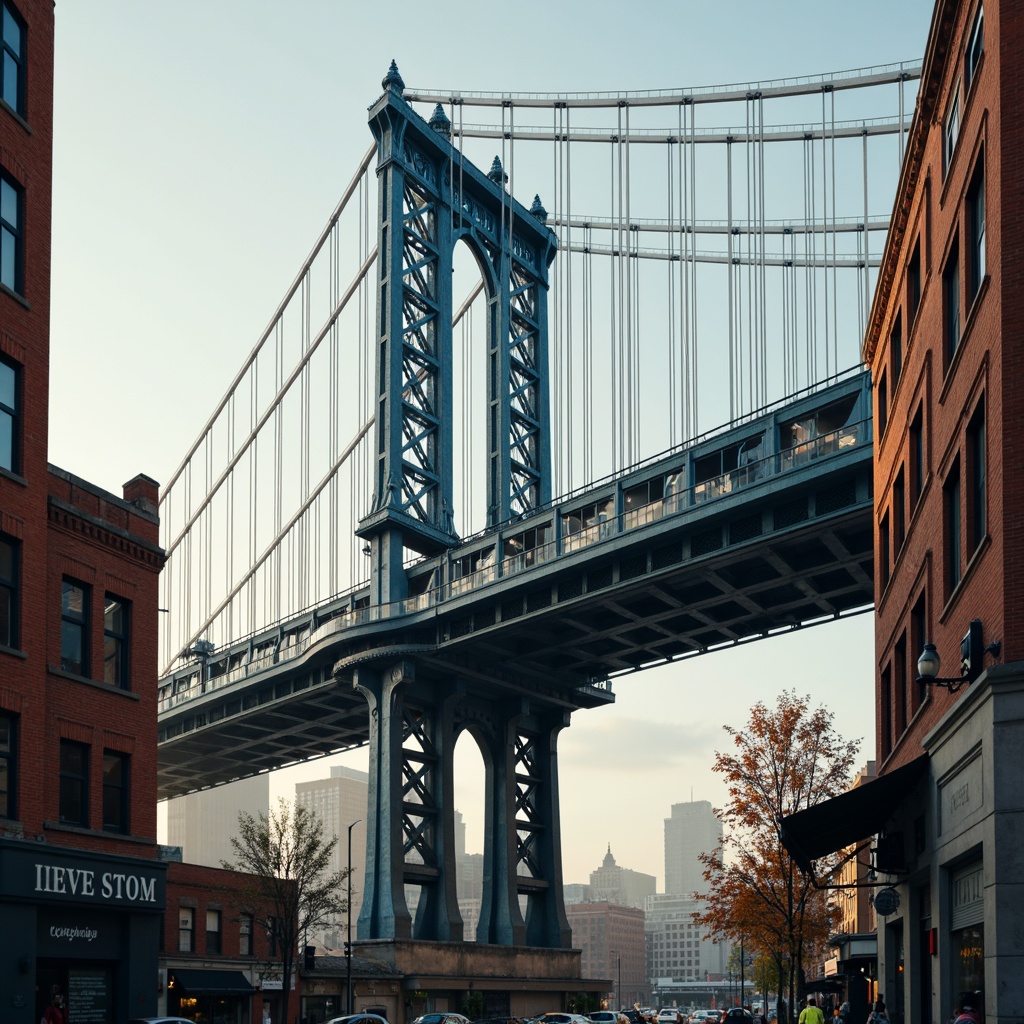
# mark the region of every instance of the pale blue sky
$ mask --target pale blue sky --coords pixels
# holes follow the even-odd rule
[[[50,461],[114,491],[139,471],[166,481],[269,318],[370,142],[364,116],[393,57],[409,86],[467,90],[624,90],[754,81],[920,58],[931,14],[930,0],[803,0],[636,3],[580,2],[434,5],[245,0],[57,0]],[[662,824],[673,803],[695,798],[723,802],[723,791],[708,769],[724,723],[741,721],[753,701],[791,685],[836,709],[840,731],[873,742],[871,617],[854,620],[619,681],[617,707],[578,714],[561,742],[565,880],[582,881],[599,864],[608,843],[621,864],[664,878]],[[483,804],[468,787],[461,796],[473,836]]]

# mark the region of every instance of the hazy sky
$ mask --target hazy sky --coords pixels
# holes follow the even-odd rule
[[[50,461],[115,492],[138,472],[166,481],[272,314],[371,141],[364,116],[393,57],[409,86],[465,90],[541,91],[664,88],[798,76],[920,58],[931,14],[931,0],[806,0],[633,3],[585,2],[429,5],[237,0],[57,0]],[[844,735],[865,738],[864,759],[873,755],[872,622],[864,615],[844,625],[821,627],[620,680],[616,706],[577,714],[560,744],[564,877],[584,882],[610,845],[619,863],[664,879],[662,822],[675,802],[704,798],[721,805],[725,792],[709,768],[725,722],[741,725],[751,704],[790,686],[833,709]],[[457,798],[469,824],[471,848],[481,827],[482,799],[465,767]],[[322,762],[296,773],[309,778],[328,771]]]

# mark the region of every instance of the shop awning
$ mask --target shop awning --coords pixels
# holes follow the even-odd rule
[[[783,819],[780,830],[781,840],[799,866],[808,872],[812,871],[811,861],[865,840],[883,830],[887,820],[924,774],[928,763],[928,755],[922,755],[913,761],[869,782],[822,803],[798,812]]]
[[[172,969],[170,973],[175,980],[175,984],[181,986],[188,994],[253,994],[256,990],[241,971],[223,970]]]

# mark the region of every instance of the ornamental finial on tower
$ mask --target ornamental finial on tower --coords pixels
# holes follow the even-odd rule
[[[487,176],[491,180],[499,185],[503,185],[508,182],[508,176],[503,170],[499,156],[496,155]]]
[[[394,89],[398,95],[403,95],[405,84],[400,74],[395,60],[392,59],[389,69],[385,77],[382,81],[382,86],[385,90]]]
[[[439,134],[447,138],[451,139],[452,129],[451,122],[445,113],[442,105],[437,103],[428,123],[429,127]]]
[[[530,213],[543,224],[546,224],[548,214],[546,210],[543,206],[539,198],[539,195],[535,195],[533,202],[530,209]]]

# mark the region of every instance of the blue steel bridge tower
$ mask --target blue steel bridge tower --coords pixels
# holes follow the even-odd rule
[[[379,211],[377,312],[375,494],[357,532],[370,546],[371,605],[385,609],[409,597],[404,552],[436,555],[459,544],[453,524],[453,257],[456,244],[466,242],[482,273],[487,312],[487,523],[489,527],[538,508],[551,498],[547,330],[548,270],[558,246],[538,198],[529,211],[510,196],[498,158],[487,175],[463,158],[451,141],[451,125],[439,104],[428,124],[403,98],[404,83],[393,61],[380,98],[369,109],[369,124],[377,144]],[[462,940],[463,926],[457,903],[454,854],[453,751],[457,736],[468,730],[480,746],[487,772],[484,889],[477,941],[494,944],[569,947],[572,941],[562,902],[555,738],[570,716],[563,702],[546,702],[496,673],[492,680],[434,661],[414,630],[398,629],[361,653],[339,660],[335,673],[351,677],[370,707],[370,797],[365,888],[358,928],[359,939]],[[421,889],[414,922],[405,897],[406,884]]]

